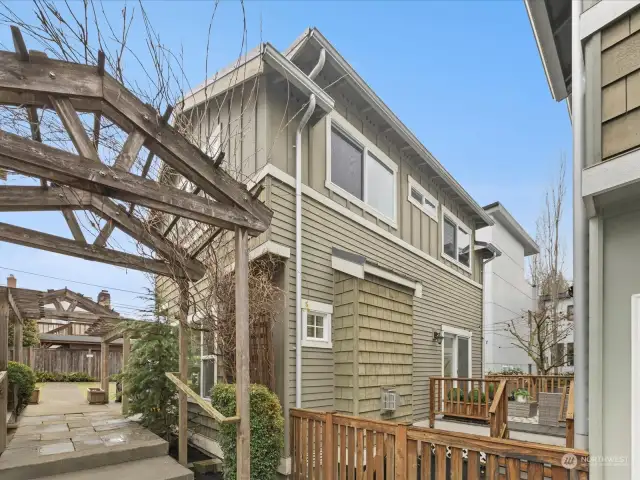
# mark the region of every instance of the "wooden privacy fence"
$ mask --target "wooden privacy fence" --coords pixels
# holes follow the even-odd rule
[[[490,374],[485,377],[489,380],[507,380],[507,396],[511,396],[514,391],[518,389],[526,389],[530,396],[530,401],[538,401],[538,392],[549,393],[561,393],[568,388],[570,383],[574,378],[573,376],[555,375],[496,375]]]
[[[503,437],[506,433],[507,413],[508,404],[507,397],[506,380],[496,379],[484,379],[437,377],[430,377],[430,425],[433,429],[436,415],[441,414],[449,416],[489,422],[491,426],[492,436],[499,436]]]
[[[88,358],[89,350],[68,350],[35,348],[25,349],[24,361],[35,371],[41,371],[53,373],[68,373],[81,372],[86,373],[93,377],[97,378],[101,378],[101,368],[100,349],[92,350],[93,358]],[[122,369],[122,352],[109,351],[109,375],[120,373]]]
[[[555,446],[493,438],[404,425],[337,414],[295,409],[291,409],[291,450],[293,479],[334,480],[478,480],[482,479],[531,480],[586,480],[588,476],[587,452]]]

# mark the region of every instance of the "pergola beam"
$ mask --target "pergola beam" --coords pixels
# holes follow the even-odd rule
[[[40,187],[34,187],[8,185],[4,186],[0,186],[0,211],[5,212],[32,211],[55,211],[65,209],[85,209],[91,207],[91,193],[73,189],[66,187],[58,187],[43,189]]]
[[[43,144],[37,144],[37,148],[33,148],[34,141],[0,130],[0,167],[66,184],[73,187],[145,206],[157,210],[229,229],[240,225],[256,235],[265,230],[268,225],[236,207],[221,204],[182,191],[174,187],[164,185],[160,189],[157,183],[123,171],[114,171],[107,166]]]
[[[7,242],[85,259],[109,264],[126,268],[131,268],[170,277],[183,275],[182,269],[173,269],[165,262],[109,249],[85,244],[69,239],[3,223],[0,223],[0,240]],[[196,280],[200,278],[192,278]]]
[[[196,277],[201,278],[205,272],[205,268],[200,262],[189,259],[185,252],[179,247],[170,243],[157,232],[153,227],[146,225],[136,217],[128,214],[126,209],[107,198],[103,197],[102,198],[92,197],[91,202],[94,210],[101,216],[108,219],[115,224],[122,230],[138,240],[143,244],[161,254],[167,258],[174,256],[181,256],[184,268],[190,271],[192,277]]]

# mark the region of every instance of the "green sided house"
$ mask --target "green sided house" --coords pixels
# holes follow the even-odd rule
[[[492,245],[475,242],[475,231],[494,222],[377,95],[317,29],[309,29],[284,53],[265,43],[191,92],[180,106],[178,116],[197,118],[191,127],[202,148],[214,158],[224,151],[224,166],[249,185],[274,213],[269,231],[250,241],[250,260],[268,255],[281,261],[274,279],[283,291],[280,317],[272,328],[273,386],[283,405],[287,431],[282,473],[287,473],[289,408],[297,407],[335,411],[368,417],[413,422],[428,419],[430,376],[480,377],[482,372],[483,263],[497,254]],[[214,422],[200,415],[195,404],[192,410],[193,442],[216,454]],[[207,344],[203,347],[201,394],[206,397],[211,386],[222,374],[216,370],[216,354]],[[194,254],[204,255],[201,240],[206,234],[193,234],[189,247]],[[168,301],[176,294],[168,284],[160,284]]]

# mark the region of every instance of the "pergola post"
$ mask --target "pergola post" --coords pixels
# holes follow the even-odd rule
[[[250,386],[249,353],[250,337],[249,326],[248,265],[248,234],[247,229],[236,227],[235,232],[235,251],[236,311],[236,414],[240,419],[237,429],[237,480],[250,480]]]
[[[109,343],[105,341],[101,341],[101,387],[105,392],[105,403],[109,403]]]
[[[128,364],[128,360],[130,352],[130,336],[128,333],[124,333],[123,340],[123,344],[122,367],[124,371]],[[128,414],[128,395],[126,394],[124,382],[121,382],[122,395],[121,399],[122,407],[122,414],[127,417]]]
[[[179,287],[179,379],[186,385],[188,381],[188,328],[187,324],[189,305],[189,284],[187,279],[182,279],[178,281]],[[178,444],[178,455],[179,463],[186,467],[187,464],[187,432],[188,422],[187,399],[187,394],[180,389],[179,393]]]
[[[0,296],[0,373],[7,370],[9,358],[8,353],[8,339],[9,311],[8,290],[5,289]],[[5,450],[7,443],[7,438],[6,417],[8,404],[8,380],[5,375],[5,379],[0,379],[0,454]]]

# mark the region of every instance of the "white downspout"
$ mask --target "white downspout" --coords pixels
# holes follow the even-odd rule
[[[295,176],[296,212],[296,284],[295,288],[296,302],[296,337],[295,380],[296,384],[295,389],[295,400],[296,408],[301,408],[302,370],[302,354],[301,347],[302,325],[302,317],[301,313],[302,303],[301,297],[302,283],[302,246],[301,242],[302,228],[302,197],[301,193],[302,179],[302,132],[308,121],[315,109],[316,103],[316,98],[314,94],[310,94],[307,109],[300,122],[296,131],[296,171]],[[320,53],[319,59],[316,65],[310,73],[309,78],[314,79],[324,66],[326,54],[324,47]]]
[[[588,354],[589,333],[588,328],[588,263],[587,255],[588,235],[586,210],[582,196],[582,172],[585,165],[584,148],[584,108],[585,76],[582,45],[579,29],[582,2],[573,0],[572,5],[572,83],[571,104],[573,131],[573,208],[574,212],[573,223],[574,312],[575,324],[574,329],[575,355],[574,371],[575,379],[575,448],[588,450],[588,387],[589,383]]]

